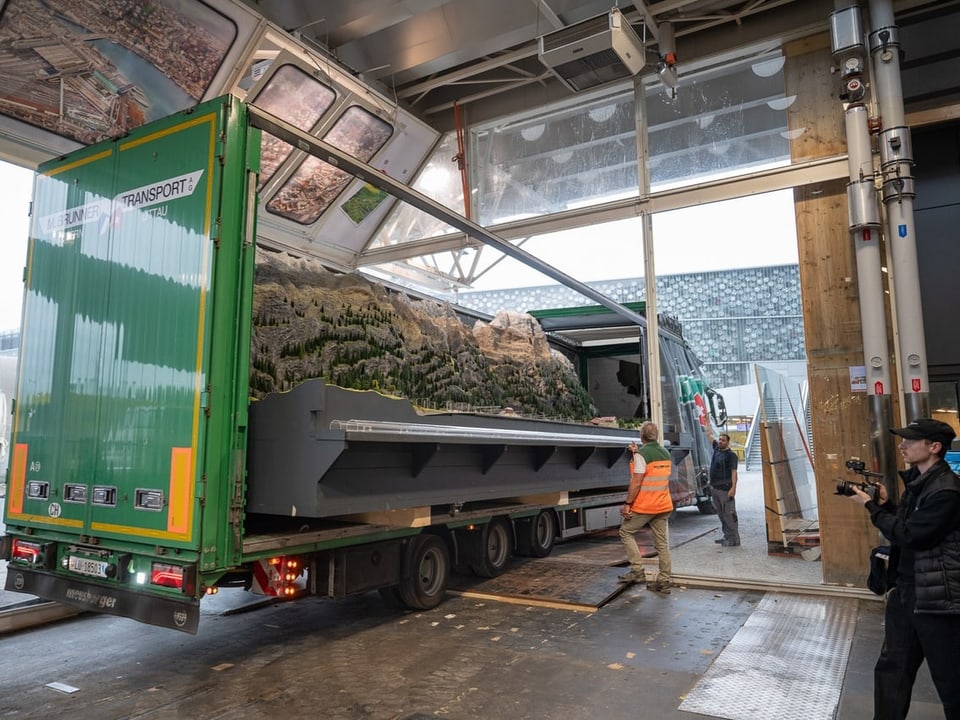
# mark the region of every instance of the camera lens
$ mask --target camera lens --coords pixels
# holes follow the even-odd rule
[[[854,495],[853,485],[854,484],[847,480],[841,479],[837,481],[835,494],[845,496],[850,496]]]

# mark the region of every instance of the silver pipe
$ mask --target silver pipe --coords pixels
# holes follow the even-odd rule
[[[849,230],[853,239],[856,259],[866,386],[870,416],[870,448],[876,461],[873,471],[880,472],[889,483],[894,483],[896,467],[895,448],[887,429],[892,426],[892,408],[890,355],[887,337],[886,305],[880,244],[882,223],[876,187],[868,108],[865,104],[867,86],[864,80],[866,60],[859,6],[849,4],[830,15],[833,58],[839,68],[842,89],[839,97],[845,101],[845,124],[848,154],[848,167],[850,182],[847,187]]]
[[[551,445],[625,448],[636,436],[636,430],[623,430],[621,436],[598,433],[570,433],[470,426],[459,426],[360,419],[345,420],[331,420],[330,429],[343,431],[347,436],[357,439],[372,438],[402,442],[418,439],[429,439],[437,441],[492,441],[500,443],[511,442],[534,445]],[[570,425],[587,430],[587,426]]]
[[[913,162],[909,128],[905,127],[900,61],[899,31],[895,24],[891,0],[869,0],[871,27],[868,39],[873,60],[874,84],[883,130],[880,136],[881,170],[883,181],[883,201],[886,209],[887,241],[892,259],[890,274],[899,354],[900,388],[903,395],[902,420],[908,421],[917,417],[929,415],[929,386],[914,219],[912,166]]]

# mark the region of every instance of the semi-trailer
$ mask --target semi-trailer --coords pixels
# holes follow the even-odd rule
[[[338,598],[374,590],[411,608],[427,609],[441,602],[454,568],[490,577],[502,571],[513,553],[544,557],[557,540],[615,525],[628,478],[626,447],[636,430],[491,413],[423,409],[403,398],[337,387],[317,377],[254,401],[249,397],[261,132],[251,124],[244,104],[229,95],[43,164],[37,174],[33,200],[5,511],[0,556],[8,561],[6,589],[191,633],[198,631],[200,599],[227,586],[288,598],[308,593]],[[675,492],[679,505],[705,505],[702,446],[674,426]],[[688,393],[696,368],[672,368],[666,376],[678,424],[704,422]]]

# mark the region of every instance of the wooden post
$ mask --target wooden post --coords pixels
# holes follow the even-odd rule
[[[837,478],[852,478],[844,465],[847,458],[865,456],[868,449],[868,409],[865,394],[852,392],[849,367],[864,364],[855,254],[848,228],[846,181],[835,181],[818,186],[807,186],[795,189],[795,207],[799,257],[799,268],[811,404],[811,413],[824,583],[865,586],[869,548],[877,544],[877,535],[862,507],[834,494]],[[798,98],[788,112],[792,157],[795,162],[846,153],[843,111],[831,72],[831,56],[828,36],[822,35],[787,46],[785,71],[786,93]]]

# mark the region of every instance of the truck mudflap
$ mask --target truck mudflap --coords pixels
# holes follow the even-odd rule
[[[83,610],[111,614],[170,629],[196,634],[199,621],[199,602],[188,598],[178,599],[150,596],[119,588],[106,588],[95,584],[62,577],[49,573],[8,565],[5,589],[37,596]]]

